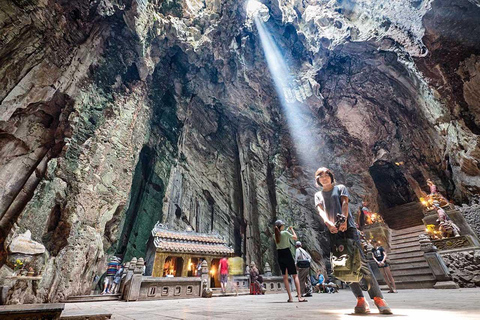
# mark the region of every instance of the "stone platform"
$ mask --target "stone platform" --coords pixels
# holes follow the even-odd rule
[[[127,302],[116,301],[66,304],[62,315],[74,314],[87,311],[101,313],[112,313],[112,319],[126,320],[133,319],[141,319],[145,320],[154,319],[248,319],[321,319],[325,320],[354,319],[358,316],[352,315],[355,300],[350,290],[340,290],[339,294],[314,294],[307,303],[287,303],[287,294],[274,294],[259,296],[243,296],[206,299],[204,298],[192,299]],[[395,315],[387,316],[378,314],[376,308],[372,307],[372,314],[365,316],[371,319],[376,319],[394,317],[401,319],[433,319],[437,320],[468,319],[477,319],[480,312],[480,289],[439,290],[431,289],[419,289],[415,290],[402,290],[395,294],[384,294]]]

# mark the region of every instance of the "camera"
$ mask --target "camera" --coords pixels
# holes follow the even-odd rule
[[[346,220],[346,216],[342,214],[338,213],[336,215],[336,219],[335,226],[338,230],[341,224],[345,223]]]

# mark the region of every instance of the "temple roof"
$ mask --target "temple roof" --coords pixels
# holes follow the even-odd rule
[[[169,230],[164,226],[158,223],[157,223],[152,231],[152,235],[154,238],[154,243],[157,249],[157,250],[166,252],[181,253],[219,255],[234,255],[234,249],[226,245],[226,241],[220,235],[199,233],[191,231],[189,232],[185,232]]]

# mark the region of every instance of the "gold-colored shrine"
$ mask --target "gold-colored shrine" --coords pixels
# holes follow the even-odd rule
[[[198,266],[203,260],[207,261],[210,270],[214,274],[218,265],[218,260],[225,256],[230,257],[234,256],[234,249],[226,245],[226,242],[220,235],[199,233],[191,231],[182,232],[170,230],[164,225],[157,223],[152,231],[153,241],[156,248],[152,274],[153,277],[185,277],[198,275]]]

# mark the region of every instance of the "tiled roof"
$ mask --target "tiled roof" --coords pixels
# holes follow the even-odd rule
[[[207,243],[211,243],[224,244],[225,242],[220,236],[214,235],[203,234],[192,232],[178,232],[167,230],[156,230],[154,236],[159,238],[166,239],[182,241],[187,241]]]
[[[234,253],[233,249],[223,244],[207,244],[187,242],[181,242],[161,240],[156,242],[156,248],[166,252],[191,253],[208,254],[225,254],[230,255]]]
[[[152,235],[154,238],[154,243],[157,249],[166,252],[189,253],[229,255],[233,255],[234,250],[226,245],[226,241],[221,236],[213,234],[207,234],[197,233],[192,231],[188,232],[184,232],[169,230],[163,225],[157,223],[152,231]]]

